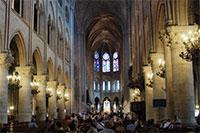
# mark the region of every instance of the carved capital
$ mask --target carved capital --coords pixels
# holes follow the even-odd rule
[[[58,82],[56,81],[51,81],[47,82],[47,87],[50,88],[56,89],[57,87]]]
[[[169,31],[163,30],[159,32],[159,38],[163,44],[169,47],[171,47],[172,44],[176,42],[173,42],[176,40],[174,39],[176,34],[168,30]]]
[[[7,68],[11,66],[11,63],[15,62],[14,61],[14,57],[11,57],[13,56],[9,53],[1,53],[0,56],[0,65],[5,65]]]
[[[18,75],[31,75],[32,73],[32,67],[30,66],[24,66],[22,67],[16,67],[16,71],[20,74]]]
[[[46,77],[47,79],[46,75],[38,75],[34,76],[34,79],[41,84],[46,86]]]
[[[193,26],[168,26],[166,29],[166,34],[169,35],[170,44],[174,46],[175,47],[180,46],[180,44],[183,44],[183,40],[182,35],[190,30],[193,31],[195,31],[198,27],[195,25],[191,25]]]

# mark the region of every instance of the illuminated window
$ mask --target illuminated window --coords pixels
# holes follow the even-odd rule
[[[107,88],[108,93],[109,92],[111,88],[110,85],[110,81],[107,81],[107,85],[108,83]]]
[[[100,64],[99,53],[96,51],[95,50],[94,57],[94,70],[97,72],[101,71],[100,70]]]
[[[119,80],[114,80],[112,83],[112,92],[119,92],[120,90],[120,84]]]
[[[103,56],[102,67],[102,71],[105,72],[110,72],[110,57],[108,53],[104,53]]]
[[[115,72],[119,71],[119,65],[118,52],[115,52],[113,55],[113,72]]]
[[[103,81],[103,91],[105,91],[105,81]]]
[[[117,80],[116,85],[116,90],[117,92],[120,91],[120,84],[119,80]]]
[[[100,89],[100,85],[98,81],[94,81],[93,84],[93,90],[95,91],[99,91]]]

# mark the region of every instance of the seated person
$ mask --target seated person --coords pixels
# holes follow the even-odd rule
[[[28,123],[28,128],[38,128],[38,126],[33,118],[29,124]]]

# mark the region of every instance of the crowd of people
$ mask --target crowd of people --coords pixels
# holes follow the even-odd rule
[[[106,113],[100,112],[102,113],[84,113],[74,114],[74,113],[66,115],[65,119],[63,120],[49,120],[47,119],[45,123],[43,129],[45,130],[41,130],[41,126],[39,125],[38,124],[35,118],[33,118],[31,122],[28,123],[28,127],[29,131],[33,131],[35,129],[39,129],[34,131],[42,131],[52,133],[58,132],[81,133],[145,133],[156,133],[168,131],[185,131],[187,130],[182,123],[180,119],[176,116],[175,116],[173,120],[168,119],[156,122],[152,119],[146,121],[138,119],[134,114],[135,113]],[[2,132],[2,124],[0,124],[0,132]]]
[[[176,117],[172,120],[166,119],[155,123],[153,119],[147,120],[149,121],[144,121],[137,119],[134,115],[130,113],[125,114],[109,113],[111,114],[103,113],[78,113],[80,114],[75,114],[67,115],[63,123],[63,124],[56,122],[52,124],[54,128],[53,130],[52,126],[47,127],[48,131],[59,130],[65,130],[66,132],[91,133],[99,133],[97,132],[104,133],[141,133],[145,132],[152,133],[157,133],[163,131],[171,131],[175,130],[177,131],[186,130],[179,119]]]

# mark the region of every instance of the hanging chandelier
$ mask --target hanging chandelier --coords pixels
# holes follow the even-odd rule
[[[21,88],[20,83],[20,77],[18,73],[18,72],[15,71],[11,74],[13,75],[9,75],[7,76],[8,82],[8,88],[11,89],[17,89]]]
[[[152,89],[153,85],[153,73],[148,73],[147,76],[147,81],[146,86],[151,87]]]
[[[199,55],[200,51],[200,29],[197,29],[199,30],[192,32],[194,31],[189,30],[188,33],[186,33],[182,34],[182,39],[184,40],[182,40],[185,47],[185,51],[182,51],[179,56],[187,61],[192,61],[195,55]]]
[[[34,80],[30,83],[31,87],[31,90],[32,88],[31,92],[34,96],[35,95],[39,93],[40,92],[39,89],[39,84],[40,83],[36,82],[36,80]]]
[[[52,89],[51,88],[47,88],[46,91],[46,97],[49,98],[54,95],[50,94],[52,93]]]
[[[165,61],[163,59],[159,59],[158,61],[159,67],[159,71],[155,74],[158,76],[162,78],[165,78]]]

